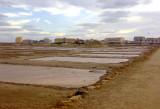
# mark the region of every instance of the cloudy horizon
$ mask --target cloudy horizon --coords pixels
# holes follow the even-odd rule
[[[160,1],[154,0],[94,0],[37,0],[0,0],[0,42],[14,42],[16,37],[23,37],[24,39],[28,39],[39,40],[47,37],[51,39],[52,41],[56,38],[64,38],[62,37],[70,38],[93,39],[103,40],[108,37],[123,37],[127,40],[133,40],[134,35],[135,36],[155,37],[160,37],[159,27],[160,11],[159,4],[160,6]]]

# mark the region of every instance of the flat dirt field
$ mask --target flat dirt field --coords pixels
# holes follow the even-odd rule
[[[78,91],[88,91],[89,93],[84,96],[77,104],[68,108],[77,109],[130,109],[130,107],[133,109],[151,109],[156,109],[160,100],[160,93],[159,87],[160,81],[159,79],[160,75],[158,71],[160,71],[160,61],[159,57],[160,53],[160,50],[155,53],[146,61],[142,62],[137,61],[154,51],[154,47],[144,46],[117,46],[107,47],[109,46],[89,48],[85,47],[65,47],[43,46],[31,46],[17,45],[9,46],[11,45],[5,46],[0,46],[0,61],[1,67],[0,72],[2,71],[1,75],[0,90],[0,109],[54,109],[60,101],[67,99]],[[81,62],[77,60],[77,62],[68,62],[64,60],[60,61],[52,60],[45,61],[41,60],[31,60],[36,59],[52,57],[65,57],[69,59],[72,58],[80,58],[93,60],[97,58],[102,60],[107,57],[100,57],[96,56],[92,57],[88,56],[79,56],[79,54],[92,54],[95,52],[107,54],[113,54],[113,56],[122,55],[123,53],[129,55],[140,55],[135,57],[130,58],[122,57],[115,57],[109,58],[110,60],[115,59],[125,59],[128,61],[117,63],[103,63]],[[117,71],[124,69],[126,69],[115,79],[111,81],[99,89],[89,89],[88,85],[93,84],[98,84],[107,77]],[[72,76],[80,80],[86,79],[89,84],[85,85],[85,87],[77,88],[78,84],[76,85],[74,82],[74,88],[67,88],[63,87],[63,84],[67,84],[67,81],[73,83],[76,79],[72,78]],[[58,86],[53,83],[49,85],[43,84],[36,84],[33,82],[37,81],[42,83],[43,78],[47,82],[53,81],[53,79],[58,81],[62,87]],[[62,75],[57,69],[54,73],[59,76],[55,76],[47,72],[42,72],[44,68],[49,70],[51,67],[55,67],[58,69],[62,69]],[[97,72],[93,72],[100,70],[107,71],[107,74]],[[11,64],[14,64],[10,66],[17,66],[12,68],[6,67]],[[30,70],[30,67],[34,68],[32,73]],[[78,68],[80,72],[72,72],[77,70]],[[21,65],[26,67],[23,68],[25,69],[21,69]],[[130,64],[133,62],[137,64],[134,65]],[[89,77],[93,78],[91,82]],[[38,71],[41,73],[37,76]],[[49,71],[53,73],[51,68]],[[69,77],[73,79],[65,79]],[[81,71],[85,71],[82,74]],[[31,82],[33,84],[28,84]],[[153,108],[150,106],[155,106]],[[15,73],[15,75],[11,74]],[[86,78],[84,77],[86,74]],[[74,81],[70,80],[74,79]],[[71,70],[64,70],[69,69]]]
[[[140,62],[133,66],[128,68],[124,71],[116,78],[110,82],[100,89],[98,90],[90,91],[90,93],[83,99],[73,107],[71,108],[74,109],[159,109],[160,107],[160,49],[152,55],[149,59],[143,62]]]
[[[0,109],[50,109],[56,106],[57,102],[58,102],[66,98],[71,93],[73,93],[77,90],[75,89],[70,89],[60,88],[52,87],[36,86],[24,85],[10,84],[4,83],[0,83]]]

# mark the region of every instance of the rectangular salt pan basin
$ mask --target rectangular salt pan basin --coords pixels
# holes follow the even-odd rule
[[[33,59],[30,60],[44,61],[63,61],[72,62],[76,62],[89,63],[87,62],[94,63],[114,63],[112,64],[117,63],[125,62],[129,61],[129,59],[125,59],[115,58],[89,58],[75,57],[47,57],[43,58]]]
[[[140,55],[130,55],[116,54],[79,54],[77,55],[84,56],[94,56],[107,57],[127,57],[125,58],[129,57],[127,58],[134,57],[138,57]]]
[[[32,66],[14,65],[8,65],[0,64],[0,81],[5,82],[17,83],[24,84],[44,85],[57,86],[71,88],[76,88],[90,85],[95,83],[101,79],[99,78],[105,74],[106,74],[106,70],[98,70],[90,72],[90,70],[82,69],[63,68],[54,67],[50,67]]]
[[[94,49],[96,50],[93,49],[91,50],[85,50],[87,51],[98,52],[96,51],[100,52],[102,51],[105,52],[147,52],[149,50],[147,49]]]
[[[105,52],[101,51],[103,52],[93,52],[91,53],[98,54],[98,53],[101,54],[134,54],[139,55],[143,53],[141,52]]]

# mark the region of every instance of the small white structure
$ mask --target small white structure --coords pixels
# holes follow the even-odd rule
[[[104,44],[123,44],[125,41],[126,40],[122,37],[116,37],[112,38],[107,38],[104,40]]]

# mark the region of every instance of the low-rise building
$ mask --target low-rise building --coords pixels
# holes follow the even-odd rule
[[[134,42],[129,40],[125,40],[125,44],[133,44]]]
[[[157,39],[158,44],[160,44],[160,37],[158,38]]]
[[[116,37],[112,38],[108,38],[104,39],[104,44],[123,44],[125,41],[126,40],[122,37]]]
[[[88,40],[87,41],[86,39],[85,44],[90,45],[101,45],[102,43],[103,42],[98,40],[92,39]]]
[[[145,44],[160,44],[160,38],[146,38],[145,42],[147,43]]]
[[[76,44],[85,44],[85,41],[81,39],[78,39],[78,37],[75,41]]]
[[[147,38],[146,37],[145,42],[149,44],[153,44],[158,43],[158,39],[156,38]]]
[[[34,42],[34,40],[29,39],[25,39],[25,41],[24,39],[22,43],[25,44],[33,44]]]
[[[40,40],[39,39],[38,44],[44,44],[44,40]]]
[[[44,38],[44,44],[51,44],[52,42],[53,41],[48,38]]]
[[[134,43],[137,44],[149,45],[150,44],[160,44],[160,38],[146,38],[143,36],[139,36],[137,37],[138,36],[134,37]]]
[[[75,43],[76,39],[72,38],[65,38],[65,43],[71,43],[71,44]]]
[[[56,38],[55,41],[55,43],[59,44],[66,43],[71,44],[75,43],[76,39],[72,38]]]
[[[137,44],[141,44],[145,43],[145,37],[143,36],[135,36],[134,39],[134,43]]]
[[[56,38],[55,41],[55,43],[59,44],[64,43],[65,43],[65,42],[64,38]]]

